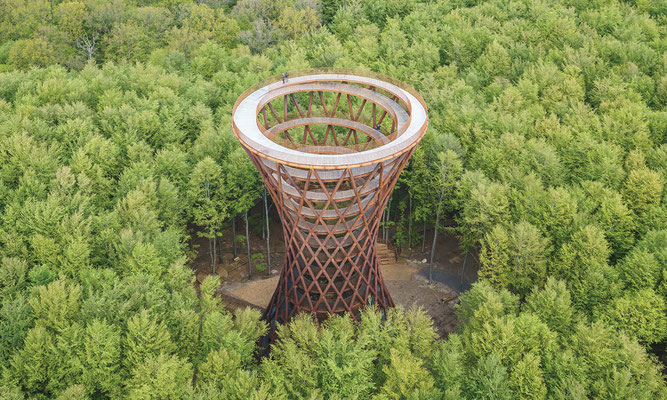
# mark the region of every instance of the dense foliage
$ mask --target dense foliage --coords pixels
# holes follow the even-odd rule
[[[667,398],[658,358],[667,340],[667,9],[662,2],[495,0],[486,2],[462,1],[365,0],[115,1],[0,0],[0,398],[252,398],[502,399]],[[395,76],[415,86],[429,104],[430,130],[401,177],[390,215],[397,245],[411,246],[420,240],[422,223],[455,232],[472,260],[479,253],[481,282],[461,297],[459,332],[438,342],[428,319],[420,311],[392,311],[385,320],[369,310],[357,326],[346,317],[335,317],[319,329],[305,315],[284,328],[270,358],[259,365],[252,356],[255,341],[266,329],[254,312],[227,313],[213,295],[220,282],[209,277],[198,296],[191,282],[189,237],[199,234],[214,242],[233,217],[246,215],[263,194],[257,174],[230,132],[231,104],[242,91],[264,77],[299,67],[361,67]]]

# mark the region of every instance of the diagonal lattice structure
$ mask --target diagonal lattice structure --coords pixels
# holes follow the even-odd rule
[[[414,90],[389,78],[334,70],[312,71],[302,74],[274,78],[253,87],[240,96],[234,107],[232,122],[234,133],[259,171],[280,215],[285,241],[286,255],[278,286],[263,316],[272,329],[267,340],[272,340],[277,323],[285,323],[297,312],[310,312],[320,321],[330,314],[346,312],[357,318],[361,309],[370,303],[384,310],[394,305],[380,273],[375,244],[378,236],[380,217],[401,171],[426,130],[428,120],[424,101]]]

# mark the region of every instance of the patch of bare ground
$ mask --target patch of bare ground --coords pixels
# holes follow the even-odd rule
[[[477,272],[477,255],[471,253],[466,257],[460,250],[457,239],[452,235],[440,234],[434,259],[433,280],[428,282],[428,263],[423,262],[430,253],[430,247],[426,245],[423,254],[419,245],[397,258],[393,249],[382,243],[378,243],[378,256],[383,278],[396,305],[406,308],[421,306],[432,318],[436,329],[441,337],[445,337],[456,328],[457,321],[455,307],[460,292],[467,289],[476,278]],[[222,283],[219,292],[224,304],[231,309],[249,306],[263,310],[268,304],[277,285],[284,255],[279,222],[272,223],[271,238],[272,266],[267,271],[261,272],[252,269],[252,278],[248,280],[248,266],[245,244],[239,245],[237,258],[232,256],[231,232],[223,232],[222,241],[222,258],[216,267]],[[193,263],[198,283],[211,273],[211,263],[208,251],[208,239],[196,238],[193,243],[198,245],[198,255]],[[266,243],[260,236],[253,236],[251,240],[251,253],[266,252]]]

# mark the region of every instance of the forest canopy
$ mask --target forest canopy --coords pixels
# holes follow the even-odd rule
[[[349,0],[135,0],[0,0],[0,399],[46,398],[221,399],[504,399],[667,398],[664,370],[667,326],[667,6],[664,1],[502,0],[481,1]],[[422,239],[420,226],[436,222],[434,229],[456,233],[466,253],[479,254],[479,282],[460,297],[458,331],[439,340],[429,317],[419,310],[392,310],[385,318],[369,309],[357,325],[347,316],[335,316],[319,327],[306,315],[279,329],[279,340],[263,363],[254,358],[256,340],[267,331],[256,310],[226,311],[215,294],[220,281],[211,276],[196,290],[193,284],[191,239],[200,234],[215,244],[225,226],[263,200],[259,176],[231,133],[230,112],[239,93],[267,76],[310,67],[342,67],[376,71],[406,81],[422,94],[429,108],[430,128],[401,176],[393,203],[397,246],[411,246]],[[407,244],[402,233],[414,229]]]

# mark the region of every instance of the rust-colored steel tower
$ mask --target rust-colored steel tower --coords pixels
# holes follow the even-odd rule
[[[401,171],[426,130],[428,121],[425,103],[419,94],[402,83],[378,75],[338,70],[311,70],[303,73],[292,73],[267,80],[247,90],[235,103],[232,121],[233,131],[259,171],[276,206],[282,222],[286,253],[279,283],[263,316],[270,325],[269,340],[274,338],[276,323],[285,323],[298,312],[310,312],[320,321],[330,314],[348,312],[356,319],[364,305],[372,304],[383,310],[394,305],[380,273],[375,244],[377,239],[381,215]]]

